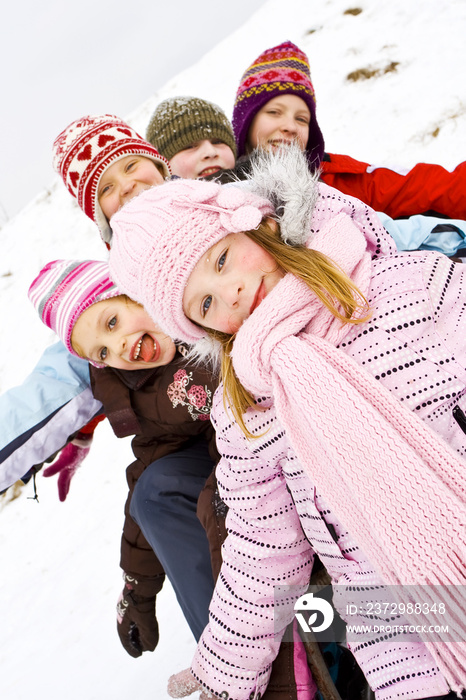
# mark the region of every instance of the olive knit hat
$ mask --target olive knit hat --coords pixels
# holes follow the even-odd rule
[[[191,272],[202,255],[221,239],[231,233],[256,229],[263,218],[274,213],[272,203],[241,186],[225,185],[207,181],[175,179],[160,186],[145,191],[129,202],[112,217],[113,241],[109,259],[110,274],[124,293],[143,305],[158,325],[173,339],[193,343],[206,335],[205,331],[186,317],[182,307],[184,289]]]
[[[71,123],[56,138],[53,145],[53,166],[56,172],[60,174],[68,190],[77,201],[80,207],[97,225],[103,239],[107,244],[111,242],[112,232],[110,226],[99,204],[97,194],[100,179],[109,165],[129,155],[139,155],[150,159],[158,166],[165,178],[171,175],[168,162],[151,144],[147,142],[126,123],[114,115],[105,114],[97,116],[85,116]]]
[[[186,96],[169,98],[160,103],[154,111],[146,131],[146,138],[168,161],[178,153],[197,141],[217,139],[230,147],[236,159],[236,145],[232,127],[227,117],[221,108],[215,104],[199,98]]]
[[[235,101],[232,120],[239,157],[246,153],[248,133],[255,116],[266,103],[279,95],[292,94],[302,98],[309,108],[311,116],[308,142],[306,148],[309,165],[312,171],[317,170],[324,155],[324,139],[316,119],[316,102],[314,89],[311,80],[309,62],[306,54],[290,41],[286,41],[261,53],[243,75],[238,88]]]
[[[98,302],[121,295],[121,292],[109,276],[109,268],[106,262],[87,260],[55,260],[44,266],[30,286],[28,296],[43,323],[56,333],[66,347],[73,355],[77,355],[71,344],[71,335],[76,321],[87,308]]]

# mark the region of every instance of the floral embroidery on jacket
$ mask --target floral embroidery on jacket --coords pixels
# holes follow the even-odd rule
[[[192,372],[187,372],[183,369],[179,369],[174,375],[174,381],[168,386],[167,391],[168,396],[171,401],[174,408],[179,405],[186,406],[193,420],[209,420],[211,407],[212,393],[206,386],[196,385],[189,386],[192,381]]]

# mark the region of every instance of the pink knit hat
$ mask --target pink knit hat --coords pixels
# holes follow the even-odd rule
[[[84,310],[100,301],[121,295],[121,292],[109,276],[109,268],[107,263],[98,261],[56,260],[47,264],[40,272],[31,285],[28,292],[29,299],[36,309],[43,323],[55,332],[73,355],[78,355],[72,348],[70,340],[75,323]]]
[[[151,144],[146,141],[126,123],[114,115],[105,114],[98,116],[85,116],[73,122],[55,139],[53,147],[53,167],[62,178],[71,195],[75,197],[80,207],[98,226],[103,240],[107,243],[111,242],[112,231],[99,203],[96,195],[101,176],[109,165],[129,155],[139,155],[151,159],[157,166],[161,166],[165,178],[171,175],[168,162]]]
[[[182,302],[184,289],[191,272],[202,255],[216,243],[229,234],[256,229],[265,216],[273,214],[274,210],[270,202],[250,192],[243,187],[202,181],[177,179],[143,192],[128,203],[112,217],[113,240],[109,260],[110,274],[124,292],[141,304],[164,331],[174,339],[192,343],[206,335],[205,331],[184,316]]]

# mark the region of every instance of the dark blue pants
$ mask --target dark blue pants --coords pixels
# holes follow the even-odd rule
[[[208,621],[208,610],[214,587],[208,543],[205,532],[196,515],[198,496],[214,466],[205,441],[199,441],[195,445],[157,460],[147,467],[139,479],[134,490],[130,506],[130,513],[159,559],[175,591],[178,602],[197,642]]]

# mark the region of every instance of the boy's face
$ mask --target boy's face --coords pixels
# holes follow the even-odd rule
[[[72,345],[76,352],[90,361],[101,363],[119,369],[131,370],[152,368],[169,364],[175,356],[176,348],[171,338],[161,331],[152,320],[143,307],[123,296],[119,296],[95,303],[84,311],[75,323],[71,338]]]
[[[223,142],[215,139],[209,140],[205,139],[194,143],[176,154],[169,162],[173,174],[186,179],[194,179],[206,177],[220,170],[233,168],[235,164],[235,158],[233,152],[229,146]]]
[[[148,158],[138,155],[129,155],[111,164],[101,176],[97,192],[98,201],[103,212],[108,220],[126,203],[142,191],[156,185],[163,184],[164,179],[155,162]]]
[[[252,151],[256,147],[272,150],[285,146],[296,140],[299,144],[302,150],[305,150],[309,136],[309,127],[311,119],[310,111],[304,100],[295,95],[286,94],[273,98],[262,107],[253,119],[248,135],[248,150]]]

